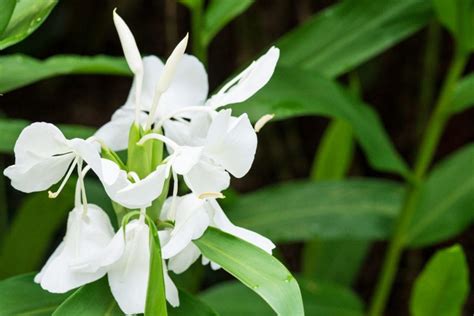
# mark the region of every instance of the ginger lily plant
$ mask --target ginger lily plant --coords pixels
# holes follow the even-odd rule
[[[220,265],[205,257],[192,241],[201,237],[208,227],[214,227],[254,245],[270,254],[275,246],[269,239],[231,223],[216,200],[223,197],[221,191],[229,187],[230,176],[243,177],[251,167],[257,147],[257,131],[270,117],[266,115],[254,130],[246,114],[234,118],[231,109],[220,109],[224,106],[245,101],[266,84],[272,75],[279,56],[279,49],[274,47],[225,85],[218,93],[207,99],[208,87],[206,71],[198,59],[185,53],[188,36],[181,40],[164,65],[156,56],[141,57],[131,31],[115,11],[113,16],[127,62],[134,75],[134,81],[127,101],[95,135],[88,139],[66,139],[58,128],[49,123],[34,123],[24,129],[15,144],[15,164],[4,171],[16,189],[27,193],[46,190],[63,179],[58,190],[49,194],[50,198],[56,198],[76,168],[78,177],[76,188],[75,207],[69,214],[66,233],[61,243],[35,278],[42,288],[53,293],[63,293],[99,279],[107,275],[112,294],[123,312],[127,314],[144,313],[149,283],[151,238],[150,230],[157,230],[163,258],[162,270],[167,301],[173,306],[179,306],[178,292],[167,271],[182,273],[201,256],[203,265],[209,263],[214,270]],[[98,177],[112,201],[121,227],[116,233],[109,218],[101,208],[88,202],[83,179],[90,170]],[[183,196],[177,194],[181,175],[191,192]],[[128,149],[127,163],[123,163],[115,151]],[[172,195],[166,199],[172,181]]]

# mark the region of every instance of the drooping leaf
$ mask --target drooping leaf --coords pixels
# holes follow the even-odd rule
[[[72,183],[68,183],[59,196],[55,199],[50,199],[46,192],[35,193],[26,197],[14,216],[13,221],[6,233],[3,244],[0,250],[0,278],[6,277],[39,269],[46,256],[51,244],[60,228],[65,221],[68,213],[73,208],[74,198],[74,188]]]
[[[190,315],[197,316],[219,316],[211,307],[201,300],[197,298],[186,292],[180,290],[179,293],[180,304],[179,307],[175,308],[168,306],[168,314],[171,316],[186,316]]]
[[[76,291],[70,296],[54,311],[53,316],[67,316],[94,315],[121,316],[125,314],[120,309],[111,293],[106,277],[92,283],[87,284]]]
[[[474,74],[470,74],[459,81],[455,89],[452,102],[453,102],[452,109],[454,113],[459,113],[465,110],[474,105]]]
[[[57,0],[18,0],[10,20],[0,37],[0,50],[17,43],[25,38],[35,31],[44,21],[50,13],[57,3]],[[3,76],[1,69],[0,74]]]
[[[202,40],[204,45],[208,45],[217,33],[228,23],[236,17],[245,11],[255,0],[242,0],[238,1],[230,0],[211,0],[205,12],[204,21],[204,28],[202,32]]]
[[[73,55],[59,55],[51,57],[45,60],[40,60],[24,55],[9,55],[0,57],[0,93],[4,93],[41,80],[55,76],[71,74],[96,74],[119,75],[131,75],[130,71],[124,59],[120,57],[102,56],[102,55],[90,57]]]
[[[360,179],[339,181],[319,182],[309,181],[289,182],[265,188],[249,194],[243,195],[234,203],[229,205],[227,212],[232,221],[238,225],[258,232],[276,242],[283,242],[309,240],[318,237],[324,239],[359,239],[364,240],[383,239],[388,236],[392,228],[394,218],[397,214],[402,201],[403,187],[397,183],[379,180]]]
[[[348,94],[336,83],[320,76],[314,71],[303,70],[287,67],[277,67],[271,81],[253,97],[243,103],[233,107],[233,111],[240,113],[247,112],[252,120],[256,120],[265,114],[274,113],[277,120],[291,117],[307,115],[321,115],[344,120],[351,125],[355,136],[373,167],[379,170],[398,173],[404,175],[408,175],[408,170],[404,162],[393,146],[376,113],[368,106],[357,100]]]
[[[410,35],[426,25],[431,16],[431,2],[424,0],[387,0],[383,1],[363,0],[346,0],[323,11],[301,26],[290,32],[282,38],[275,44],[282,50],[280,64],[285,65],[317,70],[322,74],[329,77],[334,77],[348,71]]]
[[[12,153],[15,144],[18,137],[23,129],[31,123],[24,120],[0,118],[0,153]],[[65,125],[59,124],[58,126],[67,138],[81,138],[86,139],[94,134],[94,129],[87,127],[72,125]]]
[[[46,291],[33,281],[35,273],[30,273],[13,277],[0,282],[0,310],[2,315],[24,315],[47,316],[51,315],[54,310],[70,295],[70,293],[58,294],[53,294]]]
[[[470,144],[462,148],[439,163],[433,170],[429,176],[423,189],[418,208],[412,220],[412,224],[409,233],[408,241],[411,246],[423,246],[428,245],[445,240],[461,232],[474,221],[474,172],[474,144]]]
[[[309,316],[316,315],[347,316],[363,316],[363,305],[360,299],[349,289],[328,283],[314,282],[302,279],[298,279],[301,288],[303,299],[305,303],[305,314]],[[214,286],[202,293],[201,298],[221,314],[227,316],[253,315],[266,316],[271,316],[276,314],[262,300],[249,289],[238,282],[232,281]]]
[[[146,303],[145,310],[145,314],[150,315],[157,315],[168,316],[164,280],[161,251],[160,241],[158,235],[158,231],[155,225],[150,220],[149,224],[150,234],[150,270],[147,289]]]
[[[262,297],[272,308],[278,315],[304,315],[301,293],[297,282],[288,270],[275,258],[259,248],[240,239],[214,228],[208,228],[204,235],[200,238],[194,241],[205,257],[218,264],[225,270],[238,279],[245,285]]]
[[[435,11],[440,21],[453,35],[461,48],[465,50],[470,51],[474,49],[474,0],[432,0]]]
[[[429,261],[422,272],[417,278],[412,295],[410,305],[411,315],[416,316],[456,316],[462,314],[462,308],[469,291],[469,285],[468,268],[465,256],[462,249],[458,244],[449,248],[438,251]]]
[[[14,10],[17,1],[15,0],[0,0],[0,36],[1,36],[8,24],[10,20]]]

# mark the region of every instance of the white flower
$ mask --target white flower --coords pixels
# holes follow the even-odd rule
[[[122,227],[117,233],[118,239],[122,244],[125,249],[122,257],[116,263],[112,265],[108,273],[109,284],[113,295],[122,311],[127,314],[134,314],[143,313],[145,309],[146,297],[150,265],[150,254],[149,227],[141,220],[134,220],[126,225],[125,241]],[[163,263],[164,271],[166,299],[173,306],[179,306],[179,301],[178,293],[174,284],[167,274],[166,266]]]
[[[162,247],[163,258],[169,259],[168,266],[170,270],[176,273],[183,273],[201,254],[199,250],[191,241],[201,237],[209,225],[212,226],[246,241],[258,247],[271,254],[272,250],[275,246],[270,240],[254,232],[237,226],[231,223],[215,199],[198,199],[194,194],[189,194],[182,197],[178,197],[174,208],[170,197],[164,205],[161,217],[162,220],[174,221],[174,227],[170,232],[170,238]],[[220,267],[212,262],[213,269]],[[203,258],[204,263],[210,262],[207,259]]]
[[[57,127],[51,124],[42,122],[32,124],[23,129],[14,147],[15,159],[15,164],[5,169],[4,175],[11,179],[12,186],[18,190],[27,193],[46,190],[66,176],[58,192],[62,189],[67,180],[74,170],[75,166],[83,160],[96,172],[100,172],[100,157],[97,144],[77,138],[68,140]]]
[[[106,213],[99,207],[93,204],[89,204],[85,213],[82,205],[77,205],[69,214],[68,219],[67,230],[63,240],[48,260],[45,265],[35,278],[35,282],[40,284],[42,288],[53,293],[64,293],[70,290],[102,278],[107,273],[107,267],[118,259],[121,255],[123,250],[119,248],[114,248],[109,244],[114,236],[114,230]]]

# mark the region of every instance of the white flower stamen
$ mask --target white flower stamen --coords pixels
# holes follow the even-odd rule
[[[164,143],[169,146],[174,150],[172,151],[177,151],[180,147],[178,144],[169,138],[163,135],[155,133],[151,133],[146,135],[141,138],[137,144],[137,145],[141,146],[146,142],[153,139],[158,140]]]
[[[220,192],[203,192],[205,193],[201,193],[198,197],[200,199],[222,199],[226,197]]]
[[[265,115],[264,115],[255,123],[254,128],[255,132],[257,132],[257,133],[271,120],[272,120],[275,115],[273,114],[267,114]]]
[[[49,191],[48,192],[48,197],[52,199],[57,198],[57,197],[62,191],[70,177],[75,168],[78,161],[78,158],[75,158],[71,164],[68,171],[67,172],[61,183],[59,188],[55,192]]]

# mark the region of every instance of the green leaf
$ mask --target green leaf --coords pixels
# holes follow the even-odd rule
[[[398,173],[407,176],[409,172],[406,165],[391,143],[376,113],[368,106],[357,100],[344,91],[344,89],[334,82],[318,75],[315,71],[301,70],[289,67],[277,67],[271,81],[261,90],[249,100],[234,107],[233,111],[240,113],[247,112],[252,120],[256,120],[266,113],[275,113],[275,119],[284,119],[290,117],[309,115],[321,115],[344,120],[351,125],[355,136],[365,153],[371,165],[379,170]]]
[[[240,239],[228,234],[214,228],[208,228],[202,237],[194,241],[205,257],[218,264],[225,270],[238,279],[245,285],[250,288],[263,298],[272,308],[278,315],[304,315],[303,306],[300,290],[297,282],[288,270],[275,258],[259,248]]]
[[[150,271],[148,281],[146,302],[145,311],[145,315],[153,315],[168,316],[167,309],[164,278],[163,271],[163,261],[161,255],[161,247],[157,229],[152,221],[148,221],[150,232]]]
[[[432,0],[435,11],[441,23],[451,32],[462,49],[469,51],[474,49],[474,0]]]
[[[15,0],[0,0],[0,36],[1,36],[8,24],[12,16],[17,1]]]
[[[123,315],[125,314],[121,311],[111,293],[106,277],[105,277],[95,282],[90,283],[82,287],[69,297],[54,311],[53,316],[72,316],[93,315],[102,316]]]
[[[311,178],[317,180],[327,180],[340,179],[344,177],[350,167],[352,160],[354,148],[354,144],[352,136],[352,127],[344,121],[340,120],[336,120],[331,122],[329,126],[326,130],[320,142],[312,170]]]
[[[266,236],[275,242],[283,242],[309,240],[317,237],[323,239],[359,239],[364,240],[383,239],[388,236],[392,228],[394,217],[398,214],[402,199],[403,189],[399,183],[379,180],[359,179],[351,180],[320,182],[308,181],[290,182],[268,187],[252,193],[241,196],[236,203],[228,205],[228,215],[235,224],[255,231]]]
[[[422,272],[416,280],[410,303],[410,311],[413,316],[456,316],[462,314],[462,307],[467,297],[469,290],[469,285],[468,268],[465,256],[462,249],[458,244],[449,248],[438,251],[429,261]]]
[[[38,269],[50,249],[50,245],[55,239],[57,233],[64,223],[68,213],[73,208],[74,196],[74,188],[72,183],[68,183],[57,199],[50,199],[46,192],[35,193],[26,197],[20,207],[17,211],[10,227],[5,236],[2,248],[0,250],[0,278],[11,276],[16,274],[23,273]]]
[[[238,1],[232,0],[211,0],[206,10],[204,18],[204,29],[202,32],[202,40],[204,45],[207,46],[218,32],[227,24],[236,17],[245,11],[249,6],[253,4],[254,0],[242,0]]]
[[[474,144],[470,144],[462,148],[439,163],[430,174],[422,190],[422,194],[420,198],[420,203],[412,220],[412,224],[409,230],[408,242],[412,246],[418,247],[433,244],[449,238],[459,233],[471,224],[474,220],[474,174],[472,171],[474,167]]]
[[[20,275],[4,280],[0,282],[0,310],[2,315],[18,315],[49,316],[61,302],[67,298],[70,293],[58,294],[53,294],[46,291],[33,281],[35,273],[28,273],[30,274]]]
[[[298,279],[300,284],[303,298],[305,305],[305,315],[315,315],[346,316],[363,316],[363,304],[359,298],[349,289],[339,286],[327,283],[313,282],[302,279]],[[227,316],[253,315],[266,316],[271,316],[276,314],[256,295],[250,290],[238,282],[232,281],[217,285],[209,289],[202,293],[201,298],[221,314]]]
[[[470,74],[462,79],[458,82],[454,92],[452,103],[453,102],[452,109],[454,113],[459,113],[465,110],[474,105],[474,74]]]
[[[0,93],[4,93],[19,88],[37,81],[60,75],[77,74],[96,74],[119,75],[131,75],[130,71],[124,59],[120,57],[102,56],[104,55],[89,57],[73,55],[57,55],[44,60],[40,60],[27,56],[18,54],[5,56],[0,57]]]
[[[358,274],[360,268],[364,261],[371,244],[364,240],[317,240],[311,241],[305,245],[303,253],[305,258],[303,265],[304,276],[313,280],[323,281],[347,286],[351,286]]]
[[[363,0],[346,0],[327,9],[318,14],[303,25],[290,32],[275,44],[281,49],[281,55],[280,64],[285,65],[317,70],[324,75],[330,77],[335,77],[352,69],[412,34],[427,24],[431,16],[431,2],[424,0],[387,0],[383,1]]]
[[[11,119],[0,118],[0,153],[12,153],[15,144],[18,137],[23,129],[31,123],[25,120]],[[58,126],[67,138],[88,138],[94,134],[95,130],[89,127],[86,127],[74,125],[65,125],[59,124]]]
[[[175,308],[168,306],[168,314],[171,316],[186,316],[190,315],[195,316],[218,316],[218,314],[208,305],[199,299],[195,297],[184,291],[180,290],[179,293],[180,304],[179,307]]]
[[[4,31],[0,36],[0,50],[17,43],[25,38],[35,31],[44,21],[50,13],[57,3],[57,0],[18,0],[15,8],[8,24]],[[1,70],[0,73],[3,77]]]

